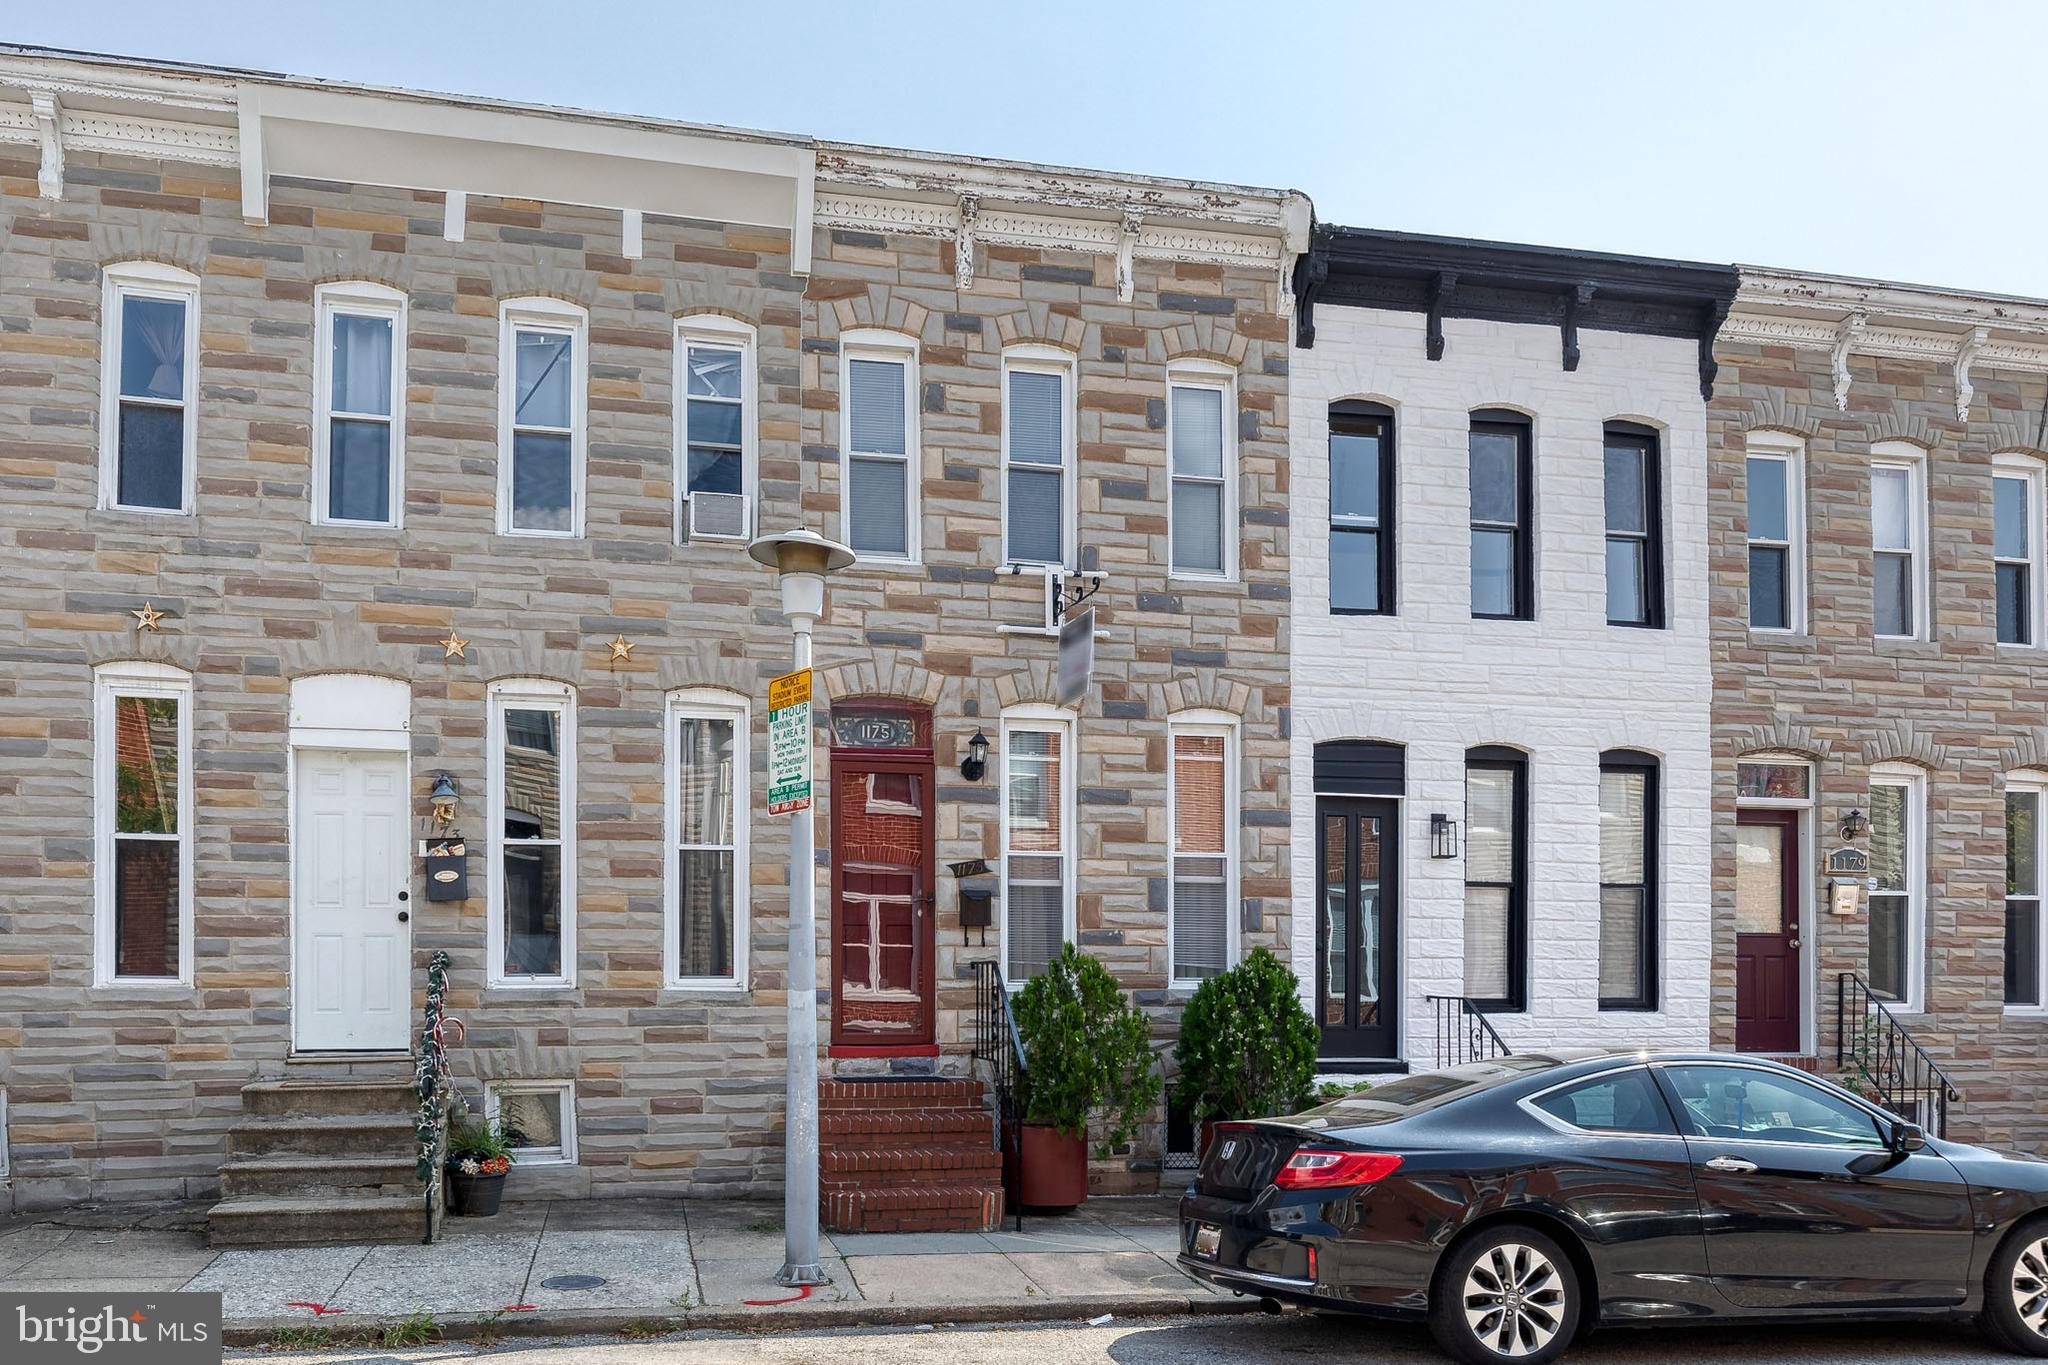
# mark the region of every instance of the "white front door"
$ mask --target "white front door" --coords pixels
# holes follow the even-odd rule
[[[409,1046],[410,904],[408,892],[406,756],[396,751],[297,749],[294,926],[294,1049],[402,1051]]]

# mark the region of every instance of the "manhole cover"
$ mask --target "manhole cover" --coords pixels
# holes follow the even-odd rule
[[[585,1290],[601,1287],[609,1283],[605,1277],[586,1274],[572,1274],[552,1277],[542,1280],[542,1287],[553,1290]]]

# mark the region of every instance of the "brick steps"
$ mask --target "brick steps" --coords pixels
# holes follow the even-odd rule
[[[820,1083],[820,1211],[827,1229],[840,1232],[939,1231],[985,1231],[1000,1226],[1003,1211],[1002,1168],[982,1085],[974,1080],[831,1080]]]

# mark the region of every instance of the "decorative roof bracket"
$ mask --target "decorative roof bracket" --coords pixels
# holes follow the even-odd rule
[[[64,186],[64,155],[62,139],[62,110],[55,91],[32,90],[30,95],[32,115],[37,126],[41,150],[41,159],[38,175],[38,191],[44,199],[57,200],[62,199]]]
[[[1851,374],[1848,361],[1853,341],[1864,333],[1867,325],[1867,315],[1859,310],[1845,316],[1839,325],[1831,357],[1831,369],[1833,377],[1835,399],[1839,410],[1847,411]]]
[[[1580,283],[1565,297],[1562,330],[1562,359],[1564,372],[1576,372],[1582,356],[1578,335],[1579,315],[1581,310],[1592,301],[1597,287],[1587,283]]]
[[[955,234],[955,288],[963,292],[972,289],[975,272],[975,226],[979,210],[979,196],[971,194],[961,194],[959,206],[959,225]]]
[[[1698,366],[1702,401],[1712,401],[1719,367],[1713,350],[1717,336],[1730,311],[1732,301],[1722,297],[1703,307],[1698,345]]]
[[[1457,272],[1439,270],[1432,278],[1426,321],[1426,356],[1431,361],[1441,360],[1445,350],[1445,339],[1442,326],[1443,311],[1455,292],[1458,280]]]
[[[1119,301],[1128,303],[1133,300],[1135,288],[1133,260],[1134,251],[1142,229],[1142,217],[1135,212],[1124,214],[1118,241],[1116,259],[1116,279]]]
[[[1981,326],[1973,329],[1959,345],[1954,362],[1954,372],[1956,391],[1956,407],[1958,419],[1967,423],[1974,390],[1971,378],[1972,365],[1989,339],[1989,329]]]

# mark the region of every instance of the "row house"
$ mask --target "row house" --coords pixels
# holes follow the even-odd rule
[[[1325,1071],[1375,1072],[1441,1064],[1477,1049],[1594,1045],[1703,1046],[1709,1034],[1709,661],[1707,406],[1712,338],[1737,284],[1731,268],[1318,225],[1298,274],[1297,342],[1290,397],[1293,450],[1293,964],[1320,1027]]]
[[[296,1078],[323,1077],[367,1108],[403,1096],[428,955],[448,953],[462,1087],[525,1135],[520,1187],[547,1195],[760,1192],[780,1184],[787,824],[765,812],[765,682],[788,667],[790,640],[772,575],[748,559],[749,537],[804,525],[855,549],[818,630],[819,997],[828,1076],[967,1076],[975,962],[1027,978],[1063,940],[1086,944],[1170,1028],[1178,1000],[1257,943],[1289,953],[1289,278],[1310,218],[1299,194],[900,151],[240,72],[4,49],[0,65],[0,1081],[13,1205],[224,1193],[217,1234],[276,1235],[248,1206],[288,1187]],[[1086,595],[1099,623],[1092,686],[1076,706],[1057,697],[1051,605]],[[356,1200],[399,1232],[420,1201],[389,1153],[362,1155]],[[979,925],[949,869],[981,863],[994,911]],[[453,884],[422,876],[427,836],[458,835]]]

